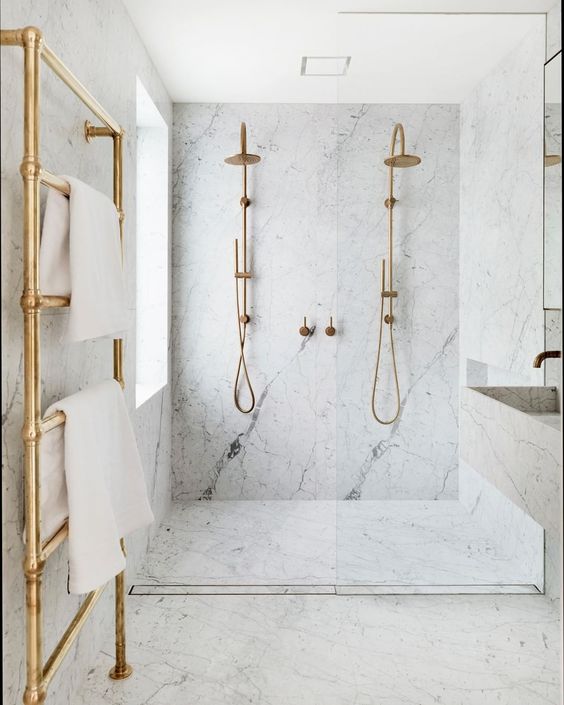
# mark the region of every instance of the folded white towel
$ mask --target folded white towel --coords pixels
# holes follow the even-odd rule
[[[54,403],[46,410],[46,416],[60,410],[67,415],[63,434],[58,428],[45,434],[40,445],[41,460],[42,534],[47,538],[59,527],[68,513],[69,527],[68,547],[69,557],[70,592],[80,594],[95,589],[123,570],[125,566],[125,559],[120,547],[120,538],[152,522],[154,518],[149,504],[139,455],[121,387],[115,380],[108,380]],[[64,434],[64,450],[61,440]]]
[[[71,191],[68,199],[53,188],[49,191],[43,224],[40,251],[40,286],[43,293],[50,295],[71,296],[70,311],[65,341],[72,342],[107,336],[120,337],[127,328],[127,313],[119,234],[119,218],[115,205],[108,197],[75,178],[63,176],[70,183]]]

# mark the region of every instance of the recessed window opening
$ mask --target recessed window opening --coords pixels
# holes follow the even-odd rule
[[[136,406],[138,407],[166,385],[168,376],[168,191],[168,127],[142,83],[137,78],[136,128],[137,166],[136,201],[137,236],[136,261],[137,276],[136,319]]]

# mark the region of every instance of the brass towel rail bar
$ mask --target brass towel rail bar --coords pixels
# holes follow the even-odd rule
[[[0,31],[0,45],[22,47],[24,55],[24,153],[20,169],[23,182],[23,285],[21,301],[24,321],[24,419],[23,428],[26,543],[24,565],[26,592],[26,686],[23,698],[24,705],[39,705],[45,702],[49,683],[74,642],[90,613],[103,592],[105,585],[88,594],[49,657],[43,662],[43,630],[42,577],[46,561],[68,536],[68,525],[66,521],[48,541],[41,539],[39,449],[42,435],[65,423],[65,415],[60,412],[42,420],[41,410],[40,331],[40,314],[43,309],[69,306],[69,297],[42,294],[40,288],[39,271],[40,217],[40,184],[44,185],[70,196],[70,186],[66,181],[44,169],[41,164],[39,143],[40,97],[40,65],[42,60],[104,125],[98,127],[85,122],[85,136],[89,142],[95,137],[111,137],[113,141],[113,200],[120,216],[120,239],[123,244],[122,182],[122,152],[123,130],[49,47],[45,44],[41,31],[34,27]],[[126,661],[125,644],[125,575],[121,572],[115,579],[115,617],[116,659],[109,676],[115,679],[127,678],[133,671]],[[113,339],[113,376],[123,387],[123,340]]]

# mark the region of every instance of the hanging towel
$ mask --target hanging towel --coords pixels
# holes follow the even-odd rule
[[[108,380],[54,403],[46,410],[46,417],[57,411],[63,411],[67,417],[62,432],[58,429],[47,432],[41,442],[42,534],[47,538],[57,529],[68,514],[69,530],[68,542],[69,558],[69,591],[78,594],[88,592],[103,584],[125,568],[125,560],[120,545],[120,538],[151,523],[154,519],[148,500],[141,464],[135,438],[120,385],[116,380]]]
[[[64,176],[71,188],[69,199],[54,189],[49,190],[43,223],[40,251],[40,290],[47,295],[71,296],[71,303],[65,342],[75,342],[100,337],[121,337],[127,327],[127,314],[119,232],[119,218],[115,205],[108,197],[75,178]]]

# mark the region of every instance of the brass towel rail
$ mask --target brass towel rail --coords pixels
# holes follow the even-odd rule
[[[45,44],[41,31],[33,26],[20,29],[0,31],[0,45],[23,47],[24,56],[24,153],[20,168],[23,184],[24,227],[23,236],[23,292],[21,300],[24,322],[24,420],[23,427],[26,543],[24,565],[26,588],[26,686],[23,698],[24,705],[38,705],[45,702],[49,683],[71,647],[105,587],[101,587],[88,594],[50,656],[43,661],[42,578],[46,560],[69,535],[66,521],[48,541],[41,539],[39,449],[42,435],[65,423],[65,416],[60,412],[42,420],[41,410],[40,331],[40,314],[43,309],[68,306],[70,301],[68,297],[41,294],[39,276],[40,213],[40,184],[45,185],[69,196],[70,184],[41,167],[39,139],[40,99],[40,65],[42,60],[103,124],[100,128],[85,122],[85,135],[88,140],[98,137],[111,137],[113,141],[113,200],[120,216],[120,239],[123,244],[122,182],[122,150],[123,130],[57,56]],[[126,660],[125,645],[125,578],[122,572],[115,579],[116,659],[109,676],[118,680],[128,677],[132,671]],[[123,386],[123,343],[121,339],[113,339],[113,376]]]

